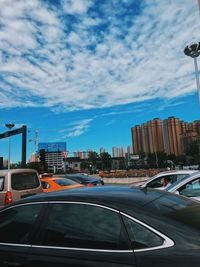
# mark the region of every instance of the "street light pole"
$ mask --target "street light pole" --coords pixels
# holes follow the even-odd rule
[[[9,135],[8,146],[8,170],[10,170],[10,156],[11,144],[11,140]],[[15,126],[14,123],[13,123],[10,122],[4,125],[10,130]]]
[[[200,105],[200,87],[199,74],[197,73],[199,73],[197,61],[197,59],[195,56],[194,61],[195,71],[196,81],[198,93],[198,99]]]
[[[198,94],[199,105],[200,103],[200,88],[199,73],[197,61],[197,57],[200,55],[200,42],[195,42],[197,43],[192,43],[192,44],[185,47],[184,51],[185,55],[192,57],[194,60],[195,74],[196,78],[196,82]]]

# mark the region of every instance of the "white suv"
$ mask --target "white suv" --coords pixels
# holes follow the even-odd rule
[[[5,205],[29,196],[42,192],[41,182],[40,181],[39,176],[36,170],[30,169],[12,169],[8,170],[0,170],[0,207],[4,206]]]

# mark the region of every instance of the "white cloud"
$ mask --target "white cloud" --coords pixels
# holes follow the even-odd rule
[[[87,10],[89,6],[90,2],[89,0],[65,0],[64,2],[63,0],[64,8],[64,12],[65,12],[69,14],[75,14],[79,13],[77,14],[85,13]]]
[[[61,132],[65,132],[68,133],[64,135],[63,138],[75,137],[79,136],[83,134],[89,129],[90,125],[93,120],[94,119],[83,119],[85,120],[78,121],[73,123],[72,125],[73,126],[67,129],[59,131]]]
[[[149,0],[143,1],[143,8],[139,16],[133,16],[127,11],[124,16],[124,21],[120,20],[119,14],[123,14],[122,2],[118,1],[99,2],[103,16],[98,17],[98,13],[90,16],[87,12],[94,2],[87,0],[62,1],[63,9],[51,9],[46,2],[36,0],[30,1],[26,0],[22,1],[2,0],[0,6],[0,108],[24,106],[46,106],[57,112],[69,110],[76,110],[108,107],[158,98],[171,99],[194,93],[196,89],[194,72],[192,59],[185,56],[183,50],[186,42],[194,39],[199,40],[199,16],[197,8],[197,3],[185,0],[175,1],[169,1]],[[88,128],[76,128],[68,134],[77,135]],[[65,19],[66,14],[74,16],[74,21]],[[132,0],[123,2],[129,4]],[[129,19],[129,24],[124,23]]]

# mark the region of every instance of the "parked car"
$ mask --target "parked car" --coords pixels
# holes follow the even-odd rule
[[[104,181],[100,178],[99,177],[91,176],[83,174],[71,174],[69,175],[65,175],[64,177],[72,180],[83,185],[90,186],[95,186],[104,185]]]
[[[71,180],[71,179],[55,177],[44,177],[40,179],[42,180],[41,181],[42,187],[43,192],[49,192],[61,190],[76,188],[83,187],[81,184]]]
[[[66,266],[97,267],[158,267],[173,267],[177,266],[186,267],[199,267],[200,257],[200,207],[199,202],[159,190],[135,187],[105,187],[87,187],[78,189],[64,190],[35,196],[16,202],[0,211],[0,266],[24,266],[33,267],[37,266],[60,267]]]
[[[200,172],[197,172],[197,173],[190,175],[192,176],[186,177],[180,181],[178,181],[167,188],[166,187],[166,191],[173,193],[179,194],[186,197],[193,198],[200,201]]]
[[[42,192],[41,182],[40,181],[39,176],[36,170],[30,169],[12,169],[8,170],[0,170],[0,205],[1,207],[8,204],[26,197]]]
[[[191,174],[198,173],[198,170],[169,170],[171,171],[167,171],[161,172],[150,178],[144,183],[143,184],[139,184],[143,187],[147,187],[154,188],[165,189],[165,187],[163,184],[163,180],[166,178],[171,181],[169,182],[172,184],[185,178],[185,177],[189,177]]]

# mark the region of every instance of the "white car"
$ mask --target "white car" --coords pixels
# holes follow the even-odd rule
[[[173,184],[167,188],[165,190],[169,192],[178,194],[184,196],[193,198],[200,201],[200,171],[196,173],[195,173],[190,176],[185,178],[180,181],[178,181]]]
[[[166,177],[170,179],[170,183],[173,185],[175,182],[180,181],[186,177],[188,177],[191,175],[200,172],[197,170],[169,170],[171,171],[167,171],[161,172],[154,176],[148,179],[144,184],[140,185],[142,187],[147,187],[161,189],[165,189],[168,187],[163,186],[163,181]]]

